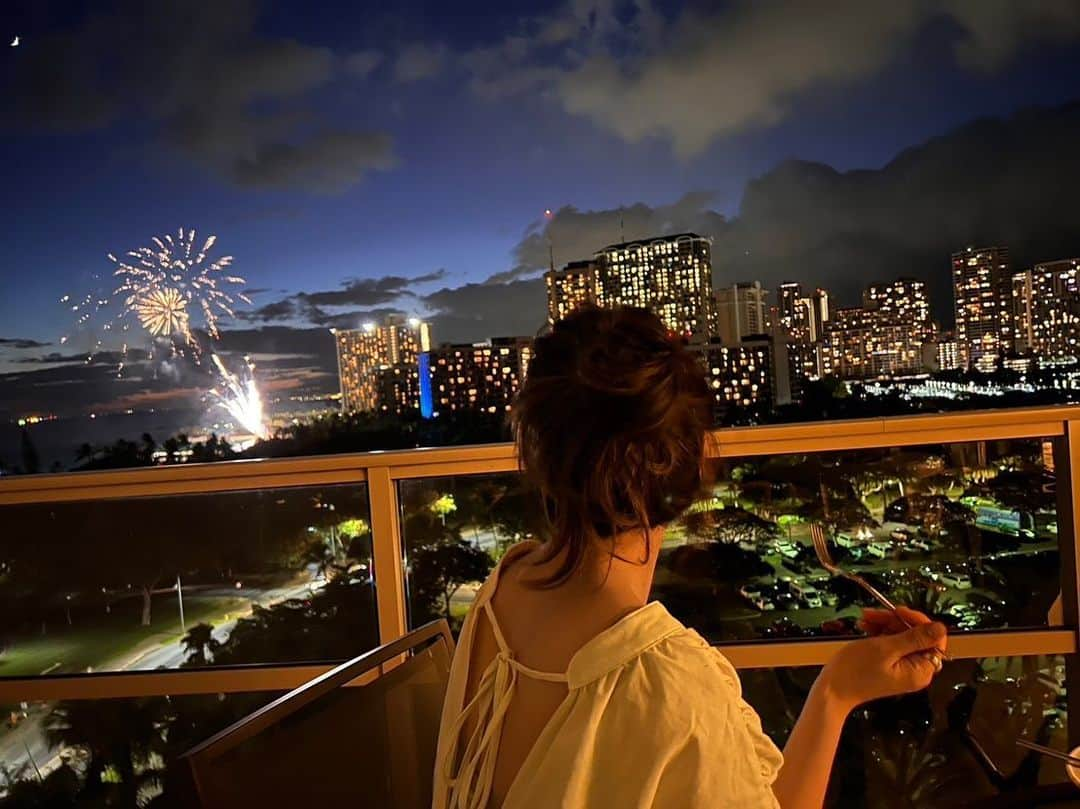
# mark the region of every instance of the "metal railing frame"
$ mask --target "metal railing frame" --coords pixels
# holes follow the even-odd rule
[[[293,459],[255,460],[110,471],[0,478],[0,531],[4,505],[77,501],[366,483],[369,499],[380,641],[388,644],[407,633],[405,569],[397,483],[401,480],[514,472],[519,468],[512,444],[500,444],[347,454]],[[1080,620],[1080,527],[1072,512],[1080,498],[1080,407],[1057,406],[725,429],[715,430],[709,451],[710,458],[729,458],[1027,438],[1052,439],[1058,482],[1058,516],[1061,568],[1063,626],[958,634],[950,639],[950,654],[954,659],[1076,653]],[[278,664],[0,679],[0,704],[24,701],[289,690],[333,668],[333,663]],[[722,644],[723,651],[737,668],[820,666],[849,640],[810,639]],[[1080,700],[1079,664],[1067,657],[1068,699]],[[1079,721],[1070,727],[1073,744],[1080,743]]]

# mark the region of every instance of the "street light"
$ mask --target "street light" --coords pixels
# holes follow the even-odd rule
[[[178,597],[179,615],[182,632],[186,633],[186,625],[185,621],[181,579],[179,573],[177,576],[175,587]]]

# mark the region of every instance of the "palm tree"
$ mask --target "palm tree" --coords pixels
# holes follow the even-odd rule
[[[110,701],[107,710],[101,702],[85,700],[59,702],[45,719],[45,736],[52,748],[80,747],[87,755],[85,783],[82,795],[88,798],[96,798],[117,806],[139,806],[141,792],[157,782],[157,773],[152,766],[153,754],[160,751],[163,745],[161,721],[162,700],[125,699]]]
[[[951,607],[955,606],[957,602],[942,591],[929,587],[923,587],[912,585],[906,585],[895,589],[891,594],[891,599],[896,603],[919,611],[931,617],[940,617],[946,615]]]
[[[148,464],[152,461],[154,451],[158,448],[155,440],[152,435],[145,431],[141,436],[143,461]]]
[[[893,729],[871,731],[866,724],[865,758],[866,796],[874,796],[874,806],[883,809],[910,809],[941,806],[945,796],[963,794],[963,790],[970,788],[969,779],[940,751],[935,749],[933,734],[920,739],[913,733],[899,734]]]
[[[213,626],[206,623],[200,623],[191,627],[180,641],[187,655],[185,663],[192,666],[204,666],[213,660],[214,654],[221,646],[220,642],[213,637]]]

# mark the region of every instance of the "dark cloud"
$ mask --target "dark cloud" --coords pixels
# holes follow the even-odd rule
[[[386,134],[313,126],[305,97],[332,81],[342,64],[329,49],[256,33],[257,5],[253,0],[224,0],[211,4],[166,0],[150,4],[129,0],[118,0],[108,9],[83,16],[75,27],[40,38],[14,61],[20,93],[10,95],[8,103],[15,106],[4,118],[17,127],[65,132],[95,130],[131,120],[153,124],[161,139],[191,159],[236,184],[259,187],[300,188],[315,192],[337,191],[360,180],[368,171],[388,169],[395,164],[391,142]],[[176,36],[179,30],[198,32],[196,36]]]
[[[145,350],[129,350],[125,355],[115,352],[100,352],[87,361],[87,355],[46,355],[24,369],[0,374],[0,413],[50,412],[66,415],[95,410],[118,410],[129,406],[141,396],[182,406],[192,404],[194,390],[204,390],[210,386],[210,369],[166,356],[151,359]]]
[[[837,171],[823,164],[790,161],[747,184],[738,218],[730,221],[709,208],[709,193],[690,193],[671,205],[652,207],[639,203],[620,210],[581,211],[569,206],[556,212],[551,220],[534,223],[514,250],[515,266],[487,281],[496,301],[509,280],[535,275],[547,267],[549,238],[554,248],[556,265],[588,257],[606,245],[620,240],[621,230],[628,240],[689,230],[713,239],[714,282],[721,285],[743,280],[759,280],[770,287],[788,279],[828,287],[845,304],[856,303],[865,284],[906,275],[928,281],[936,316],[946,324],[952,320],[949,254],[970,244],[1007,244],[1016,267],[1080,254],[1080,232],[1075,223],[1073,198],[1080,183],[1080,157],[1074,147],[1080,136],[1080,103],[1059,108],[1027,111],[1008,119],[978,121],[902,153],[880,170]],[[466,286],[448,316],[454,332],[478,340],[481,316],[471,333],[467,301],[474,296],[480,307],[492,301]],[[536,286],[536,305],[543,305],[544,293],[537,281]],[[532,320],[525,317],[518,328],[526,329]],[[458,290],[441,292],[435,303]]]
[[[881,170],[840,173],[823,164],[787,162],[747,185],[739,218],[721,233],[713,249],[714,273],[719,279],[759,279],[769,284],[790,278],[837,288],[850,302],[866,283],[908,274],[927,280],[938,317],[951,321],[950,253],[969,245],[999,244],[1009,246],[1015,268],[1080,254],[1080,233],[1075,220],[1075,189],[1080,187],[1080,156],[1074,147],[1080,137],[1080,103],[1059,108],[1024,111],[1010,118],[977,121],[900,154]]]
[[[656,137],[670,142],[677,156],[696,157],[719,137],[778,123],[789,115],[798,97],[817,90],[849,86],[866,80],[894,61],[929,25],[943,21],[950,27],[955,59],[968,70],[992,71],[1012,61],[1026,46],[1075,39],[1080,33],[1080,6],[1072,0],[1041,0],[1023,3],[973,2],[969,0],[893,0],[887,4],[850,0],[820,4],[794,0],[765,3],[685,3],[676,14],[663,14],[646,2],[624,4],[567,2],[555,15],[521,20],[519,29],[499,43],[462,55],[476,93],[489,98],[522,94],[550,96],[567,112],[587,119],[629,143]]]
[[[350,75],[356,78],[367,78],[383,60],[383,54],[376,50],[364,50],[349,54],[344,60],[344,69]]]
[[[539,280],[518,280],[503,284],[469,284],[455,289],[445,288],[423,297],[423,302],[433,314],[427,318],[431,323],[433,339],[438,342],[473,342],[496,336],[532,336],[546,323],[546,295],[543,282]]]
[[[236,319],[248,322],[264,322],[290,320],[297,316],[297,308],[294,299],[290,298],[267,304],[251,310],[236,311]]]
[[[233,161],[230,174],[237,183],[245,186],[275,188],[296,187],[325,192],[338,192],[360,182],[368,171],[390,169],[397,165],[390,136],[380,133],[332,131],[319,134],[300,143],[276,142],[260,145],[251,156],[240,157]]]
[[[502,283],[539,272],[549,267],[551,253],[557,267],[571,261],[591,258],[595,252],[612,243],[680,232],[694,232],[707,236],[717,236],[725,226],[725,218],[708,207],[713,195],[707,192],[691,192],[669,205],[653,207],[638,203],[619,209],[582,211],[572,206],[566,206],[554,212],[550,220],[534,222],[512,252],[516,264],[510,270],[492,276],[486,283]]]
[[[115,368],[120,362],[136,362],[143,361],[149,358],[149,352],[142,349],[133,348],[124,353],[117,351],[101,351],[93,353],[82,353],[62,354],[58,352],[51,352],[40,356],[19,358],[16,362],[20,364],[63,364],[80,363],[95,366],[111,366]]]
[[[347,312],[334,314],[328,313],[316,307],[312,307],[307,316],[310,322],[327,328],[344,329],[356,329],[366,322],[379,322],[389,315],[401,314],[400,309],[392,307],[385,307],[363,310],[351,310]]]
[[[432,78],[440,73],[446,64],[448,55],[448,50],[444,45],[415,43],[404,47],[399,53],[394,65],[393,74],[396,81],[403,83],[407,83]]]
[[[37,341],[32,339],[10,338],[4,338],[0,337],[0,347],[19,349],[29,349],[47,347],[50,343]]]
[[[378,319],[382,314],[397,311],[396,309],[376,309],[405,297],[415,297],[414,287],[442,280],[448,274],[444,268],[432,272],[410,278],[399,276],[387,276],[371,279],[350,279],[342,283],[340,289],[311,292],[302,292],[249,311],[238,313],[238,318],[247,322],[306,321],[317,325],[350,328],[366,319]],[[351,311],[345,313],[327,312],[326,307],[333,308],[352,307]],[[356,311],[357,307],[365,311]]]
[[[412,278],[399,276],[385,276],[373,279],[351,279],[343,283],[341,289],[311,293],[300,293],[297,298],[307,303],[317,306],[374,306],[390,302],[403,295],[412,295],[411,287],[440,280],[446,276],[446,269],[441,269]]]

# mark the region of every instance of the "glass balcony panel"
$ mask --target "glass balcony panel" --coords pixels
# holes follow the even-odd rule
[[[1016,738],[1025,738],[1067,753],[1068,749],[1068,715],[1065,687],[1065,659],[1059,655],[955,661],[947,664],[926,692],[872,703],[854,711],[845,726],[831,777],[827,807],[893,807],[980,806],[979,802],[1000,795],[1034,794],[1039,787],[1047,793],[1055,786],[1069,783],[1061,761],[1024,751],[1015,745]],[[785,744],[819,669],[812,667],[753,669],[739,671],[745,699],[759,712],[765,730],[780,747]]]
[[[198,806],[188,762],[180,757],[191,748],[280,696],[276,691],[216,695],[159,696],[134,699],[87,700],[25,703],[4,707],[0,738],[0,768],[6,777],[0,783],[0,806],[81,806],[86,805],[132,807],[149,805]]]
[[[415,628],[435,618],[446,617],[457,632],[479,586],[508,548],[518,542],[542,535],[536,497],[524,490],[519,474],[502,474],[429,478],[401,481],[399,489],[403,546],[407,581],[409,626]]]
[[[810,538],[810,522],[824,523],[835,562],[866,579],[896,603],[907,604],[947,623],[953,632],[1047,626],[1049,612],[1060,591],[1057,498],[1052,456],[1040,440],[1014,440],[721,460],[714,464],[716,478],[711,498],[700,502],[666,533],[652,592],[670,611],[713,643],[852,634],[862,607],[879,606],[853,583],[830,575],[819,565]]]
[[[861,575],[896,602],[912,606],[947,623],[953,632],[1045,626],[1060,589],[1056,480],[1048,441],[1018,440],[717,460],[712,493],[667,530],[659,554],[652,596],[714,643],[854,634],[861,609],[877,603],[851,583],[828,575],[815,558],[809,535],[811,521],[825,523],[835,561]],[[479,583],[510,545],[524,538],[544,535],[535,496],[523,489],[516,474],[411,479],[400,484],[411,627],[442,615],[458,626]]]
[[[347,659],[378,644],[367,490],[364,484],[6,506],[0,507],[0,607],[5,617],[0,676],[10,677],[216,665]]]

